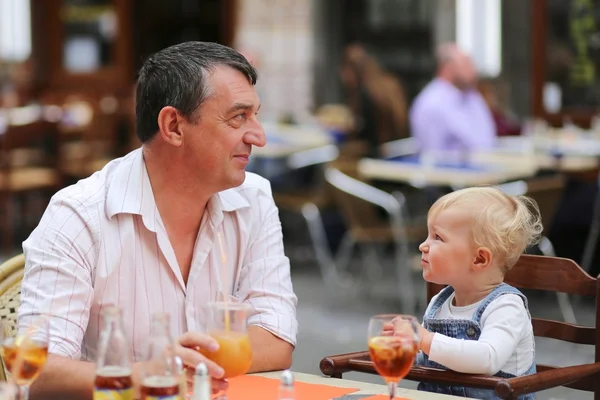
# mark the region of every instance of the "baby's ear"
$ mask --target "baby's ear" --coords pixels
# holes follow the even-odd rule
[[[472,266],[476,271],[481,271],[489,267],[492,263],[492,257],[493,259],[492,252],[486,247],[480,247],[476,249],[475,256]]]

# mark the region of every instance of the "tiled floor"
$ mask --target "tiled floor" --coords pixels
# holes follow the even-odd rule
[[[294,287],[299,299],[298,316],[300,329],[297,348],[294,354],[293,370],[300,372],[319,374],[318,363],[323,356],[363,350],[366,350],[366,330],[369,317],[377,313],[401,311],[401,305],[388,296],[358,296],[338,290],[331,290],[323,285],[320,275],[316,266],[309,261],[299,262],[292,256],[292,271]],[[538,363],[564,366],[593,361],[593,347],[561,343],[553,340],[536,339],[536,358]],[[551,295],[528,293],[532,315],[556,318],[560,315],[555,298]],[[538,394],[536,399],[563,399],[567,400],[592,399],[592,395],[584,392],[567,389],[553,389]],[[593,319],[593,304],[585,301],[580,301],[575,304],[578,323],[589,324]],[[380,383],[380,377],[358,373],[351,373],[344,376],[350,379]],[[416,387],[413,382],[402,382],[401,386]]]

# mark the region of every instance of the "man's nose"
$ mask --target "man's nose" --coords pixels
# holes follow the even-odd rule
[[[258,120],[255,120],[254,124],[250,128],[245,137],[245,142],[254,146],[261,147],[266,146],[266,135],[264,129]]]

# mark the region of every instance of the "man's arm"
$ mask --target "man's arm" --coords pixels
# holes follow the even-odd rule
[[[25,273],[21,287],[21,303],[18,316],[19,330],[23,329],[41,313],[49,316],[49,356],[47,364],[32,387],[31,392],[32,400],[39,399],[90,398],[95,369],[94,364],[78,361],[81,357],[81,343],[87,326],[89,315],[89,308],[94,296],[92,284],[92,266],[96,258],[95,225],[87,213],[80,212],[70,199],[53,198],[37,227],[23,245],[26,260]]]
[[[296,310],[297,298],[294,293],[291,280],[289,260],[284,253],[282,230],[276,206],[267,185],[259,195],[257,208],[261,219],[256,227],[258,231],[252,244],[244,259],[244,263],[239,276],[238,290],[235,294],[237,299],[250,305],[252,310],[248,319],[249,332],[254,356],[251,371],[256,372],[290,367],[291,361],[291,354],[296,341],[297,329]],[[266,180],[263,184],[268,185]]]
[[[77,361],[56,355],[50,354],[42,373],[39,377],[32,385],[30,391],[30,399],[33,400],[61,400],[65,399],[78,400],[88,400],[92,398],[93,385],[95,374],[95,366],[92,362]]]
[[[262,328],[258,326],[249,326],[248,331],[254,356],[252,364],[249,372],[262,372],[286,369],[290,367],[292,363],[292,354],[294,347],[289,343],[281,339]]]

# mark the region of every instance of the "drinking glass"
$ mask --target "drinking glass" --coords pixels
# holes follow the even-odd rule
[[[250,367],[253,355],[247,330],[247,318],[251,308],[248,304],[242,303],[220,302],[208,303],[206,307],[207,313],[207,333],[219,343],[219,350],[212,352],[201,350],[202,354],[223,368],[225,373],[224,378],[229,378],[245,374]],[[227,400],[226,392],[222,392],[217,395],[216,400]]]
[[[13,383],[9,382],[0,382],[0,400],[17,400],[17,388]]]
[[[18,388],[18,400],[28,400],[29,394],[29,387],[39,375],[47,360],[48,354],[49,322],[47,316],[43,315],[28,317],[25,323],[20,326],[19,332],[15,335],[11,332],[8,321],[3,321],[0,325],[0,353],[9,374],[11,380]]]
[[[391,400],[395,398],[396,387],[400,380],[406,376],[413,364],[416,355],[418,351],[418,323],[415,317],[406,315],[394,314],[380,314],[370,318],[368,330],[368,344],[370,356],[376,370],[388,385]],[[396,328],[393,335],[388,335],[384,334],[384,325],[394,322]]]

